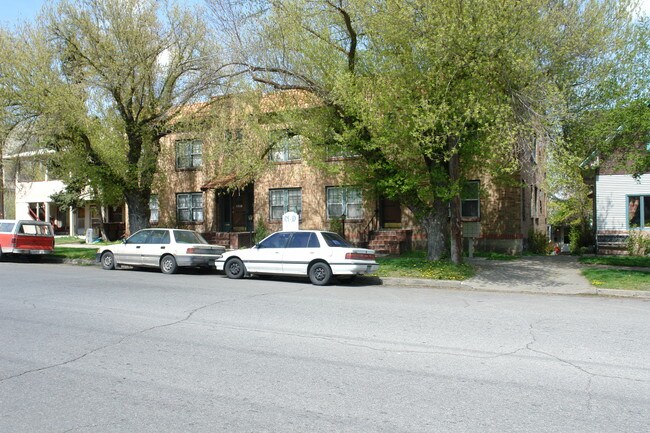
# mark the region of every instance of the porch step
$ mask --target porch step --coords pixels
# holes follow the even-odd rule
[[[375,254],[383,254],[398,255],[411,249],[411,244],[412,230],[390,230],[384,229],[373,233],[368,244],[368,248],[375,250]]]

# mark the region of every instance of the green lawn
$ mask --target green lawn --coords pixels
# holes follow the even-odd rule
[[[650,291],[650,272],[600,268],[589,268],[582,271],[583,275],[589,280],[592,285],[599,288],[620,289]]]
[[[472,267],[468,265],[455,265],[447,260],[433,261],[426,260],[424,251],[415,251],[403,254],[399,257],[381,257],[376,259],[380,266],[377,275],[381,277],[400,277],[421,278],[439,280],[464,280],[473,276],[474,274]]]
[[[58,258],[67,259],[82,259],[95,260],[95,255],[97,251],[97,248],[90,247],[86,248],[64,247],[60,247],[56,246],[54,250],[53,256]]]
[[[607,265],[612,266],[644,267],[650,268],[650,257],[628,256],[596,256],[592,257],[580,257],[578,262],[585,264]]]

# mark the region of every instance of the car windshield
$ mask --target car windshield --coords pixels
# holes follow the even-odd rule
[[[197,233],[192,231],[178,230],[174,230],[174,236],[176,243],[187,244],[206,244],[208,243],[202,236]]]
[[[331,232],[321,232],[322,235],[326,242],[328,246],[333,247],[353,247],[346,240],[339,235],[335,233]]]

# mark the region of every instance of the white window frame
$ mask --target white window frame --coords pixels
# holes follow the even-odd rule
[[[650,214],[646,214],[645,209],[646,205],[646,201],[650,201],[650,194],[631,194],[626,196],[626,224],[628,230],[650,230]],[[630,216],[630,200],[633,198],[639,198],[638,208],[636,209],[639,213],[639,226],[631,226]]]
[[[480,195],[480,180],[472,180],[465,183],[468,184],[476,184],[476,197],[467,198],[461,196],[461,219],[470,219],[475,220],[480,219],[481,214]],[[476,202],[477,215],[468,215],[464,214],[464,208],[463,204],[470,202]]]
[[[177,140],[175,143],[176,165],[176,170],[194,170],[200,168],[202,165],[202,141],[197,139],[191,140]]]
[[[364,218],[363,195],[361,188],[349,187],[326,187],[326,208],[327,220],[338,219],[344,214],[346,219],[353,220],[361,220]],[[334,215],[330,208],[338,205],[341,209],[341,213]],[[354,209],[355,207],[359,209],[355,214]],[[340,201],[333,201],[340,199]]]
[[[176,201],[177,221],[180,223],[198,223],[203,222],[204,218],[203,201],[203,193],[176,193]],[[185,212],[189,212],[189,218],[183,218],[182,215]],[[188,205],[186,207],[181,203],[183,199],[187,200]]]
[[[282,215],[287,212],[294,212],[301,216],[302,212],[302,192],[301,188],[285,188],[281,189],[269,189],[269,219],[272,221],[278,221],[282,219]]]
[[[269,154],[270,160],[274,162],[287,162],[300,161],[302,158],[303,141],[305,137],[298,135],[291,135],[287,132],[274,144]]]
[[[159,202],[158,195],[152,194],[150,197],[149,203],[150,215],[150,221],[149,219],[150,224],[157,224],[159,221]]]

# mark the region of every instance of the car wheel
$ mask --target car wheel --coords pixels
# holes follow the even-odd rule
[[[312,284],[322,286],[326,285],[330,282],[332,275],[331,269],[327,263],[322,262],[318,262],[311,266],[309,270],[309,277]]]
[[[103,269],[108,270],[112,270],[116,268],[115,265],[114,255],[110,252],[106,252],[102,254],[101,259],[101,264]]]
[[[175,274],[178,268],[176,261],[174,257],[170,255],[167,255],[163,257],[162,258],[160,262],[160,268],[163,273],[168,274]]]
[[[243,278],[246,272],[245,266],[242,261],[238,258],[232,258],[227,261],[224,268],[226,274],[228,278],[234,279],[238,279]]]

